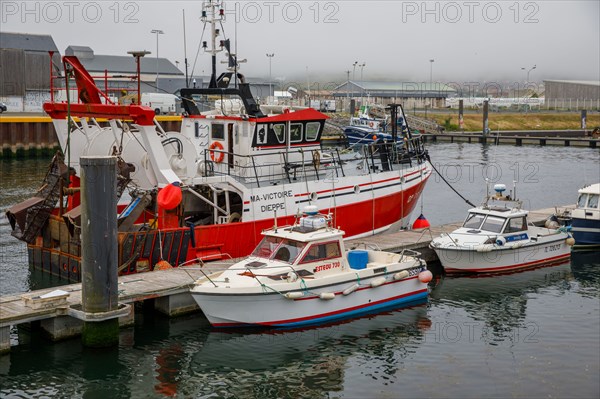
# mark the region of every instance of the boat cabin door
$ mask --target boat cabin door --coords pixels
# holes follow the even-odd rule
[[[213,122],[211,126],[211,134],[209,148],[210,159],[216,164],[221,164],[228,165],[229,168],[232,168],[234,164],[234,158],[233,154],[234,146],[234,123]]]

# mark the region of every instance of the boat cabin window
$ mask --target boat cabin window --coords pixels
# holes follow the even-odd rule
[[[584,208],[586,204],[588,196],[588,194],[584,193],[585,194],[580,194],[578,200],[577,204],[577,208]]]
[[[481,230],[487,231],[495,233],[500,233],[502,230],[502,228],[506,219],[498,217],[490,216],[488,216],[485,221],[481,227]]]
[[[302,140],[302,124],[291,124],[290,131],[290,142],[292,143],[297,142],[301,142]]]
[[[463,227],[471,229],[479,229],[485,217],[485,216],[480,214],[474,213],[470,213],[465,221],[463,225]]]
[[[600,199],[600,195],[596,194],[589,194],[588,204],[588,208],[597,209],[598,209],[599,199]]]
[[[253,256],[286,262],[292,264],[303,250],[307,244],[298,241],[268,236],[266,236],[256,248],[252,254]]]
[[[527,229],[527,224],[526,217],[522,216],[524,217],[512,218],[509,219],[504,232],[507,233],[519,232],[523,231]]]
[[[224,140],[225,138],[225,132],[224,125],[220,124],[212,124],[211,129],[211,138],[214,139]]]
[[[306,124],[306,140],[309,141],[314,141],[317,139],[320,127],[320,123],[318,122],[311,122]]]
[[[262,240],[252,253],[252,256],[264,258],[270,258],[274,251],[283,239],[269,236],[265,236]]]
[[[320,261],[340,257],[340,251],[339,242],[335,241],[336,242],[323,243],[315,244],[310,247],[300,263],[308,263]]]
[[[272,125],[271,126],[271,130],[279,143],[284,143],[285,141],[285,124],[274,124]]]

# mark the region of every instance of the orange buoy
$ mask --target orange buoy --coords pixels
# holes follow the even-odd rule
[[[430,224],[423,214],[421,214],[415,221],[413,224],[413,229],[417,229],[426,228],[430,227]]]
[[[182,197],[182,192],[178,182],[176,182],[168,185],[159,191],[157,198],[158,204],[161,208],[168,210],[174,209],[181,203]]]
[[[171,266],[173,265],[168,264],[170,263],[164,260],[160,260],[162,261],[157,262],[154,268],[154,270],[165,270],[174,268]]]
[[[423,283],[428,283],[432,280],[433,276],[433,275],[430,270],[427,270],[420,272],[418,276],[419,281]]]

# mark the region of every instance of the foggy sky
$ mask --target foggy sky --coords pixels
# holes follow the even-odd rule
[[[226,36],[234,43],[236,26],[239,58],[248,60],[241,70],[248,76],[269,78],[269,63],[266,53],[275,53],[272,63],[272,80],[311,82],[344,82],[350,70],[350,80],[361,81],[361,67],[352,68],[354,61],[367,64],[362,70],[362,80],[429,81],[430,77],[436,82],[495,81],[524,82],[530,68],[530,82],[540,82],[544,79],[600,80],[600,2],[596,0],[584,1],[445,1],[436,2],[402,1],[231,1],[226,3],[228,19],[224,27]],[[68,45],[91,46],[97,54],[126,55],[127,51],[144,49],[156,56],[156,35],[149,32],[154,28],[166,33],[159,36],[159,55],[178,62],[182,72],[184,57],[182,10],[186,12],[187,55],[191,71],[202,34],[201,1],[56,1],[26,2],[1,0],[0,30],[7,32],[51,34],[62,54]],[[196,62],[195,75],[209,74],[210,57],[201,51]],[[209,40],[207,29],[203,40]]]

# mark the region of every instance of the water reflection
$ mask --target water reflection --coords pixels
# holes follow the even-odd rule
[[[571,265],[574,278],[584,287],[594,288],[597,290],[600,285],[600,251],[573,251],[571,255]]]
[[[555,266],[548,266],[535,269],[507,274],[472,277],[468,276],[456,277],[443,276],[430,294],[431,301],[436,304],[449,306],[464,309],[475,322],[481,322],[482,338],[486,343],[494,343],[515,338],[516,331],[520,331],[526,334],[533,333],[536,327],[527,323],[527,310],[531,295],[550,287],[559,295],[570,289],[569,281],[571,277],[571,266],[568,262]]]
[[[212,393],[219,397],[239,397],[249,395],[255,397],[327,397],[329,392],[342,392],[346,377],[345,373],[350,359],[365,363],[364,372],[372,374],[372,379],[394,379],[404,360],[415,352],[431,322],[426,315],[426,306],[419,306],[407,309],[396,310],[326,326],[292,331],[249,331],[243,332],[221,331],[210,331],[205,334],[202,346],[193,357],[190,365],[191,377],[197,384],[194,395],[208,395]]]

